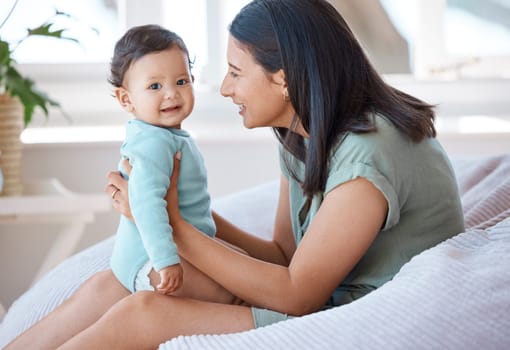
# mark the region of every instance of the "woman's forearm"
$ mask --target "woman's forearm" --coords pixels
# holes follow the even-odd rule
[[[190,224],[182,220],[174,226],[174,238],[178,246],[180,255],[210,277],[227,289],[232,293],[250,304],[288,313],[300,309],[291,304],[297,299],[288,296],[299,294],[294,292],[288,267],[266,262],[245,255],[226,246],[203,234]]]
[[[213,211],[213,217],[217,227],[217,237],[244,250],[249,255],[258,259],[277,264],[287,266],[289,262],[283,253],[276,241],[270,241],[262,239],[244,231],[234,225]]]

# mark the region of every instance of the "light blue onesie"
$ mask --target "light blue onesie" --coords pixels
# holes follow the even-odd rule
[[[122,159],[127,158],[132,166],[128,184],[130,208],[136,225],[126,217],[121,216],[117,232],[111,263],[112,270],[121,283],[132,292],[134,292],[134,283],[139,270],[150,260],[152,266],[157,272],[163,268],[179,263],[177,248],[173,240],[166,207],[165,196],[170,183],[170,176],[172,172],[174,155],[178,150],[182,152],[180,172],[178,183],[179,201],[180,212],[184,219],[209,236],[213,237],[216,230],[210,207],[210,198],[207,188],[207,177],[203,159],[194,141],[186,130],[157,127],[139,120],[130,120],[126,127],[126,137],[121,149]],[[125,178],[128,177],[119,162],[119,169]]]

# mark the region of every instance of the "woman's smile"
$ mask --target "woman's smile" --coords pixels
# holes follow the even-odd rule
[[[238,106],[239,110],[239,114],[243,116],[244,116],[244,113],[246,109],[246,106],[243,104],[239,104]]]

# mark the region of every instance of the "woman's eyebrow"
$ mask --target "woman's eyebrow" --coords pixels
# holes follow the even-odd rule
[[[229,66],[236,70],[241,71],[241,69],[233,64],[232,63],[228,63]]]

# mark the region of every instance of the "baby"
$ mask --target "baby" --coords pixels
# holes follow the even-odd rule
[[[203,232],[212,237],[216,230],[210,206],[210,197],[207,190],[207,176],[202,157],[194,141],[186,131],[181,128],[181,124],[192,112],[194,105],[193,77],[188,51],[182,39],[176,34],[157,25],[145,25],[132,28],[116,43],[112,60],[110,82],[114,87],[114,95],[124,110],[135,117],[127,123],[125,140],[121,148],[121,161],[118,167],[124,177],[128,176],[123,170],[122,159],[128,159],[132,169],[129,176],[129,200],[134,223],[122,215],[117,232],[111,263],[111,269],[120,282],[131,292],[142,290],[154,290],[167,295],[179,289],[183,282],[183,271],[176,246],[172,238],[172,228],[168,218],[165,199],[173,166],[173,156],[181,151],[181,170],[178,184],[181,213],[185,219]],[[115,199],[116,190],[111,197]]]

